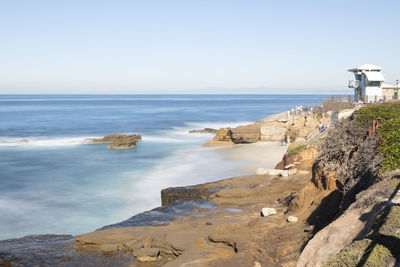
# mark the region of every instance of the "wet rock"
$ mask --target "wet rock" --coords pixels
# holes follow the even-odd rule
[[[117,149],[115,150],[122,149],[127,149],[136,147],[136,143],[142,140],[142,137],[139,135],[133,135],[117,134],[113,134],[111,135],[107,135],[102,138],[98,139],[91,139],[90,142],[93,143],[112,143],[106,148],[111,149]]]
[[[206,128],[198,130],[192,130],[188,132],[190,133],[212,133],[214,134],[218,132],[218,130],[210,128]]]
[[[277,214],[277,212],[274,208],[270,208],[266,207],[267,208],[262,208],[261,215],[264,217],[268,217],[266,216]]]
[[[211,192],[207,192],[203,190],[200,190],[198,187],[194,186],[188,186],[186,187],[172,187],[164,189],[161,192],[161,198],[162,204],[163,206],[167,206],[178,200],[186,200],[201,199],[206,197],[211,194]]]
[[[298,218],[294,216],[288,216],[287,221],[290,222],[297,222],[298,220]]]
[[[160,253],[160,250],[157,248],[141,248],[139,249],[134,251],[133,254],[137,259],[138,261],[143,262],[152,262],[157,261],[157,259]]]

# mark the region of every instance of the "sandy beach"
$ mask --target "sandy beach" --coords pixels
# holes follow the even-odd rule
[[[218,150],[225,155],[227,159],[234,160],[239,160],[249,162],[246,165],[239,168],[240,171],[249,172],[253,172],[259,168],[273,169],[279,161],[280,161],[287,150],[288,146],[284,145],[280,142],[256,142],[258,143],[246,144],[238,144],[231,146],[223,147]]]

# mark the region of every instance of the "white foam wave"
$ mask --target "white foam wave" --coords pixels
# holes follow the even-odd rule
[[[204,141],[211,138],[215,135],[211,133],[189,133],[189,131],[207,128],[218,129],[225,127],[232,127],[232,128],[243,125],[251,124],[252,122],[248,121],[234,122],[224,122],[188,122],[182,127],[172,127],[172,129],[158,132],[155,134],[142,134],[143,141],[156,142],[166,142],[183,143],[195,141]],[[70,137],[42,137],[23,137],[19,138],[15,137],[0,137],[0,147],[30,146],[46,146],[50,147],[65,146],[75,146],[90,143],[89,139],[100,138],[103,136],[92,136]],[[125,134],[131,134],[130,132]]]
[[[232,128],[243,125],[251,124],[253,122],[247,121],[243,121],[241,122],[188,122],[182,127],[172,127],[172,129],[158,132],[156,135],[143,135],[142,137],[144,141],[159,142],[172,142],[181,143],[193,141],[204,141],[211,138],[216,134],[210,133],[189,133],[189,131],[194,130],[200,130],[206,128],[218,129],[226,127],[232,127]]]
[[[52,138],[44,137],[34,137],[22,138],[8,137],[0,138],[0,147],[26,146],[47,146],[51,147],[62,146],[74,146],[89,143],[89,139],[98,138],[98,136],[88,136],[84,137],[60,137],[56,138],[56,137]]]
[[[135,178],[128,187],[130,192],[134,192],[132,199],[135,203],[135,212],[141,212],[160,205],[160,190],[173,186],[186,186],[213,181],[244,174],[246,173],[241,171],[237,168],[246,163],[244,162],[227,160],[222,153],[216,153],[217,148],[200,148],[197,146],[191,146],[185,148],[176,150],[172,155],[163,160],[153,168],[141,173],[134,172],[127,174]]]

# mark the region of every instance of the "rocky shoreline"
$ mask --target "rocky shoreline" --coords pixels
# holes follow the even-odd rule
[[[355,240],[366,240],[356,246],[363,248],[356,251],[363,257],[362,251],[374,242],[370,234],[371,230],[383,234],[394,236],[391,244],[396,247],[399,241],[400,218],[396,217],[400,197],[398,192],[400,173],[396,171],[380,174],[379,169],[382,159],[378,151],[380,140],[376,134],[369,134],[368,126],[357,123],[358,112],[344,111],[334,127],[333,119],[341,115],[326,113],[291,116],[287,113],[276,114],[250,125],[218,130],[216,136],[205,146],[244,144],[269,141],[276,141],[290,143],[287,151],[280,162],[276,163],[274,169],[255,170],[253,175],[242,176],[194,186],[168,188],[161,191],[162,206],[134,216],[122,222],[104,227],[91,233],[77,236],[36,236],[0,241],[0,265],[20,264],[30,266],[44,262],[48,265],[72,266],[81,260],[87,266],[106,266],[110,263],[114,266],[323,266],[341,266],[347,256],[342,249],[350,249]],[[379,262],[384,264],[371,266],[387,266],[396,261],[397,249],[391,249]],[[39,250],[28,245],[30,239],[43,244]],[[384,213],[392,215],[390,224],[381,217]],[[320,134],[320,124],[331,127]],[[378,229],[377,222],[384,226]]]

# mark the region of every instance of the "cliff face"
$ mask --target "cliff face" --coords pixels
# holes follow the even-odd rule
[[[382,138],[382,132],[371,133],[373,116],[385,116],[386,112],[369,115],[367,122],[360,123],[361,114],[367,112],[361,109],[330,132],[321,148],[320,154],[313,164],[312,170],[313,174],[311,181],[303,188],[291,202],[289,206],[289,211],[306,217],[307,222],[315,226],[314,231],[315,236],[307,243],[299,258],[297,266],[392,266],[399,262],[398,258],[400,245],[399,233],[400,225],[400,214],[398,208],[400,201],[399,187],[400,170],[380,174],[385,158],[380,148],[386,140]],[[388,120],[391,129],[399,129],[394,121]],[[399,139],[391,139],[390,142],[399,142]]]
[[[379,138],[375,135],[368,135],[368,127],[357,125],[356,116],[352,116],[330,132],[326,138],[320,150],[320,154],[313,164],[312,171],[312,180],[298,193],[298,197],[293,200],[290,205],[291,212],[304,212],[315,209],[313,213],[308,216],[308,223],[315,225],[317,230],[329,223],[336,215],[347,208],[355,199],[355,195],[368,187],[378,180],[379,172],[379,167],[383,159],[377,151],[379,144]]]

